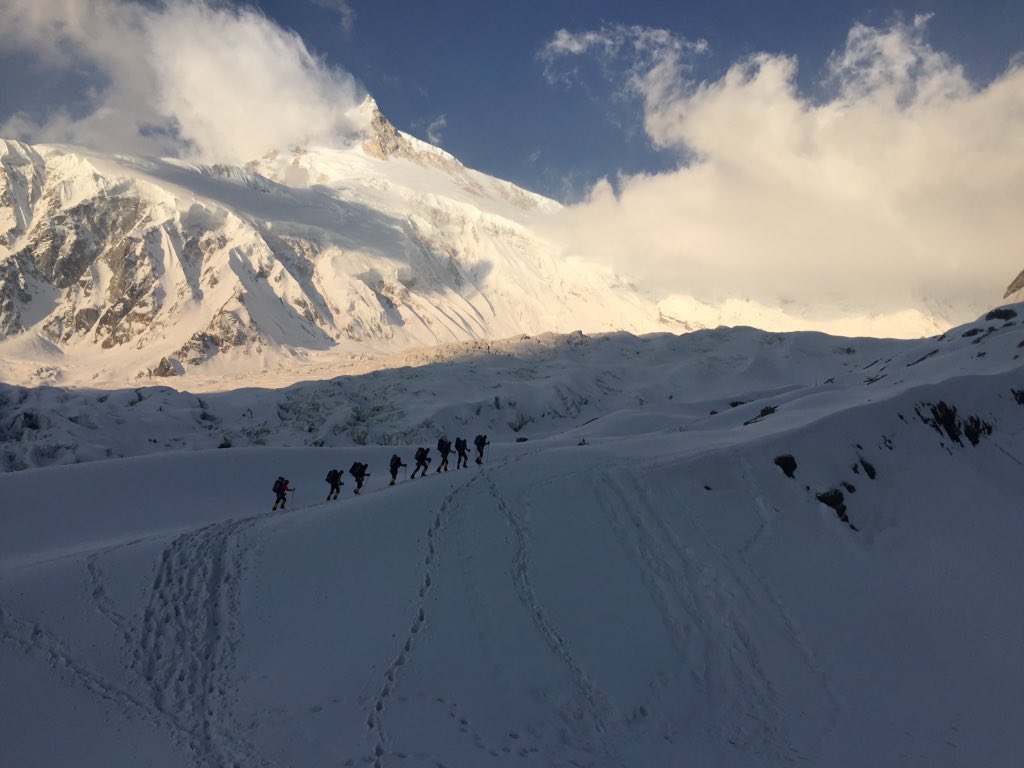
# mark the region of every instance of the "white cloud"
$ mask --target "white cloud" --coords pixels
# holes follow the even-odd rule
[[[827,82],[834,96],[818,103],[800,93],[795,82],[797,62],[791,57],[761,53],[736,63],[716,82],[690,82],[685,56],[700,49],[661,32],[615,29],[616,34],[556,35],[543,54],[553,67],[563,55],[620,53],[629,39],[641,53],[619,82],[642,100],[644,126],[654,145],[679,151],[680,166],[672,172],[620,178],[617,195],[607,180],[596,185],[583,203],[565,209],[551,231],[574,251],[610,263],[665,295],[682,294],[708,302],[740,297],[776,307],[784,305],[818,317],[845,312],[894,313],[947,306],[959,320],[996,302],[1024,263],[1024,68],[1012,65],[1000,78],[982,87],[971,85],[958,65],[926,43],[926,17],[883,30],[857,25],[829,61]],[[641,49],[636,40],[657,41]]]
[[[446,127],[447,123],[446,115],[442,114],[431,121],[427,128],[427,133],[428,141],[432,144],[439,147],[443,145],[442,130]]]
[[[58,106],[40,122],[17,114],[0,127],[1,135],[18,135],[33,141],[56,141],[122,151],[190,154],[209,161],[243,163],[274,148],[309,142],[330,142],[351,131],[361,94],[351,75],[330,68],[308,51],[300,38],[250,9],[222,5],[211,7],[197,0],[177,0],[153,7],[123,0],[0,0],[0,15],[6,20],[0,32],[0,46],[35,56],[39,64],[56,69],[81,68],[96,71],[97,85],[89,114],[76,118]]]
[[[411,124],[411,129],[420,135],[424,135],[429,143],[437,147],[443,147],[443,131],[447,124],[447,118],[445,114],[441,114],[433,118],[422,118],[414,120]]]
[[[619,80],[620,95],[662,96],[667,85],[675,87],[680,76],[690,69],[690,59],[707,51],[708,45],[705,40],[689,41],[664,30],[638,26],[608,25],[597,31],[573,33],[564,29],[557,31],[551,41],[542,48],[538,56],[544,64],[544,74],[549,84],[570,86],[579,81],[579,68],[565,66],[566,58],[590,55],[595,59],[608,77]]]

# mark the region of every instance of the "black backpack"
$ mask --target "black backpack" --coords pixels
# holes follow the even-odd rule
[[[392,470],[396,470],[402,465],[401,458],[396,454],[391,457],[390,466]]]
[[[358,462],[354,462],[349,471],[353,476],[358,476],[362,468],[362,464]]]
[[[275,493],[280,493],[283,488],[287,485],[287,481],[282,477],[278,477],[276,481],[274,482],[272,490]]]
[[[479,448],[485,445],[487,441],[486,435],[477,435],[473,443]]]
[[[415,457],[417,462],[421,462],[425,460],[427,455],[427,448],[421,447],[416,450]]]
[[[466,450],[467,446],[466,440],[460,437],[456,439],[455,444],[456,451],[463,452]]]
[[[325,481],[333,485],[338,481],[339,477],[339,472],[335,469],[331,469],[327,474]]]

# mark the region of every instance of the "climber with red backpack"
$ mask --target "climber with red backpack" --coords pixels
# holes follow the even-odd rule
[[[286,478],[279,476],[273,485],[272,491],[276,494],[276,499],[273,506],[273,510],[277,510],[279,503],[283,510],[287,500],[286,493],[295,491],[297,489],[288,486],[289,481]]]

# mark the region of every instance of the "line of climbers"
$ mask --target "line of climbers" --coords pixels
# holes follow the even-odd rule
[[[298,489],[289,486],[289,481],[280,475],[273,485],[272,489],[276,497],[272,510],[277,510],[279,506],[284,510],[287,500],[287,494]],[[426,474],[431,460],[429,448],[419,447],[414,454],[415,466],[410,479],[415,479],[419,471],[422,478]],[[340,493],[344,471],[340,469],[330,469],[325,479],[330,487],[326,500],[337,499]],[[354,494],[360,494],[365,480],[370,474],[367,464],[357,461],[348,470],[356,482]],[[453,449],[452,443],[444,437],[440,437],[437,444],[437,449],[442,459],[435,472],[448,471],[448,458]],[[466,440],[460,437],[455,440],[454,449],[457,454],[457,468],[468,468],[468,445]],[[483,464],[484,448],[490,444],[485,434],[475,436],[474,445],[477,451],[476,464]],[[407,467],[398,454],[394,454],[390,461],[391,485],[395,485],[400,467]]]

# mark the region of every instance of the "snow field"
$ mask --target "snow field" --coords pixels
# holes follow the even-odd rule
[[[583,447],[562,438],[491,446],[487,464],[385,487],[388,447],[337,449],[248,449],[169,455],[5,475],[4,492],[23,512],[7,516],[0,580],[2,668],[33,688],[32,723],[3,701],[5,720],[25,725],[14,744],[24,764],[61,747],[41,735],[69,700],[81,700],[73,749],[90,765],[168,751],[197,765],[369,764],[606,765],[671,764],[685,757],[705,764],[782,765],[801,759],[819,764],[1001,764],[1022,747],[1013,725],[1024,712],[1021,672],[1006,664],[1024,637],[1024,624],[1004,583],[1020,575],[1017,562],[1020,435],[998,434],[976,446],[952,445],[920,421],[902,422],[885,402],[788,429],[769,430],[770,420],[727,430],[727,438],[708,450],[705,430],[676,430],[639,437],[606,436],[593,421]],[[330,463],[346,466],[360,455],[373,471],[363,496],[353,497],[350,477],[339,502],[319,503]],[[858,489],[846,496],[854,532],[813,494],[845,479]],[[282,470],[300,490],[287,513],[270,514],[270,481]],[[63,503],[85,479],[123,493]],[[958,402],[992,399],[972,382],[960,382]],[[771,460],[785,450],[799,462],[791,480]],[[875,481],[851,469],[860,457],[876,468]],[[117,734],[95,740],[115,721]]]
[[[1021,580],[1024,427],[1018,328],[981,322],[936,340],[907,343],[769,335],[743,329],[680,337],[527,340],[417,368],[295,389],[279,400],[255,389],[202,398],[167,391],[107,393],[127,447],[158,434],[160,454],[0,474],[0,680],[0,735],[13,765],[390,766],[653,765],[1004,766],[1023,752],[1024,672],[1014,663],[1024,642],[1024,616],[1012,586]],[[341,387],[363,392],[364,415],[423,430],[396,445],[305,447],[260,446],[196,451],[190,433],[169,430],[197,413],[282,413],[290,425],[318,422]],[[444,426],[450,437],[490,434],[486,464],[437,474],[437,454],[426,477],[388,487],[387,461],[395,451],[405,458]],[[28,397],[39,418],[57,418],[45,399],[80,405],[77,417],[102,423],[106,416],[75,393],[51,390]],[[281,473],[298,488],[286,511],[272,513],[271,483]],[[371,478],[358,498],[347,470],[355,458],[370,464]],[[341,500],[324,503],[330,467],[346,469]],[[285,440],[288,432],[267,427],[266,440]],[[792,478],[774,460],[792,456]],[[520,433],[507,422],[527,415]]]

